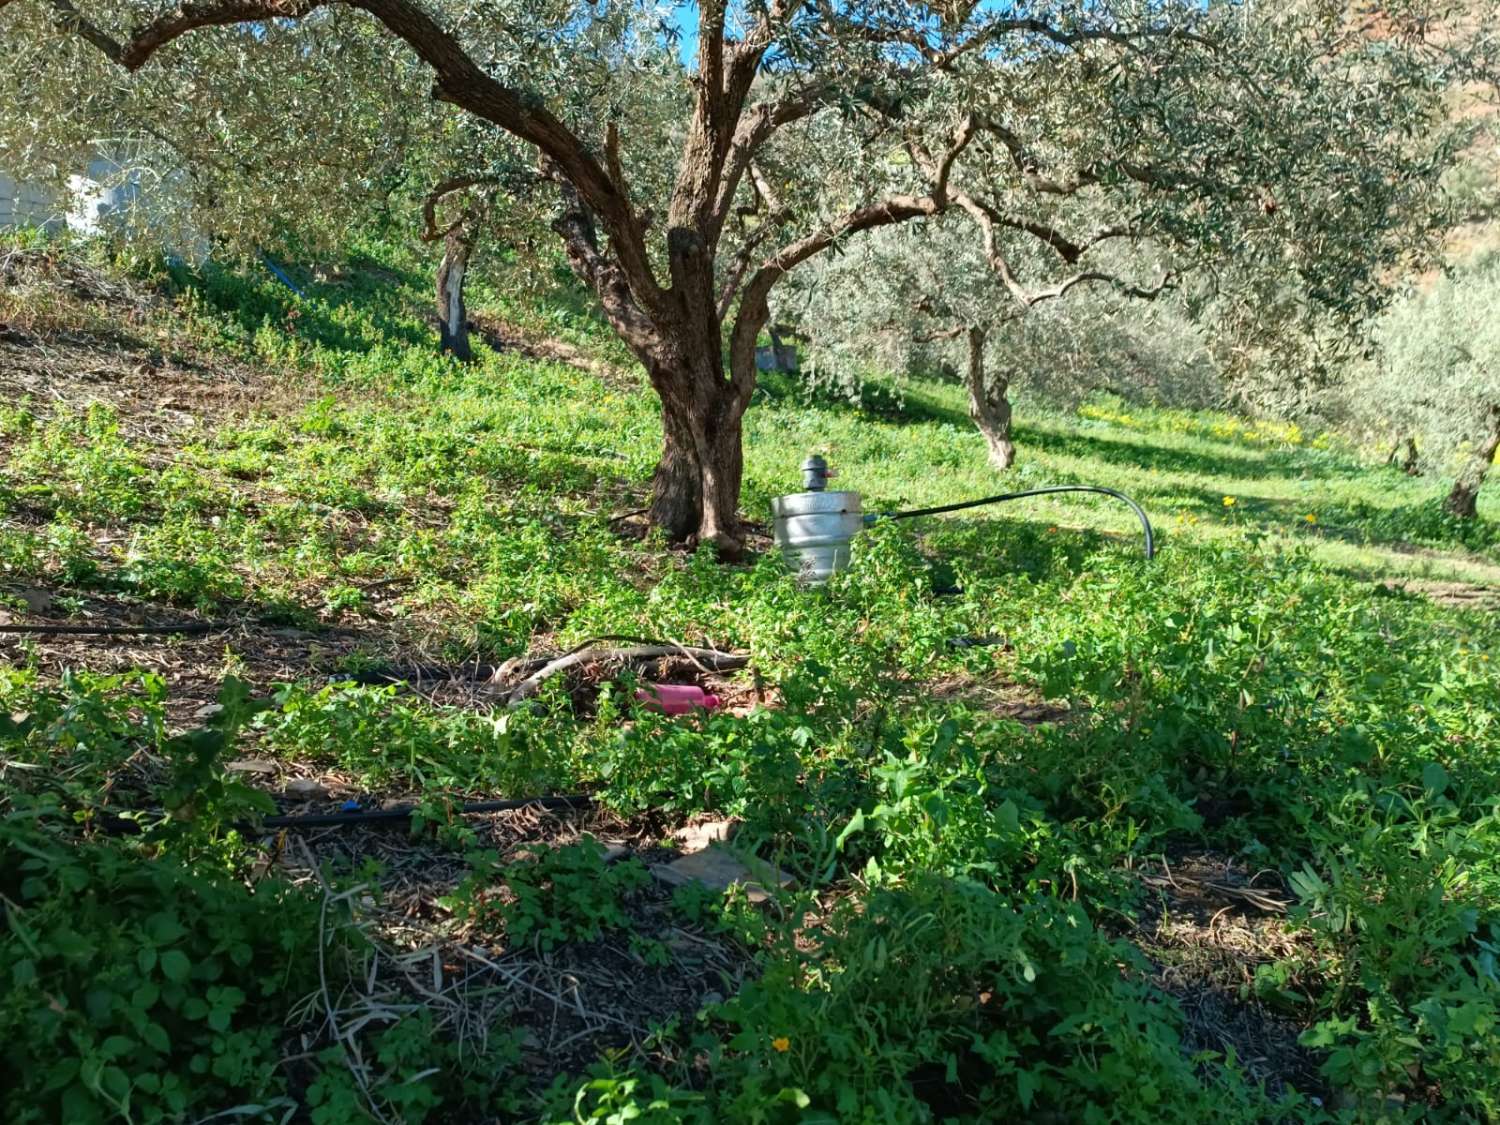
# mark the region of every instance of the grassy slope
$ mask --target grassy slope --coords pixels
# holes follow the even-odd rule
[[[1307,544],[1316,557],[1358,576],[1454,578],[1482,582],[1500,581],[1500,558],[1489,527],[1466,530],[1436,514],[1445,483],[1371,465],[1331,437],[1306,435],[1297,427],[1099,401],[1070,416],[1022,403],[1018,408],[1019,468],[1007,476],[988,471],[958,385],[925,383],[905,388],[903,408],[892,402],[887,417],[833,407],[767,410],[750,415],[750,475],[770,491],[796,487],[787,467],[797,464],[799,449],[825,449],[844,474],[841,486],[863,490],[869,507],[925,506],[1053,483],[1095,483],[1117,488],[1138,498],[1165,532],[1196,539],[1213,538],[1256,527],[1281,542]],[[1135,525],[1128,511],[1107,501],[1063,497],[1025,501],[1025,506],[991,509],[996,517],[1129,533]],[[1483,499],[1481,516],[1491,521],[1500,515],[1500,499]]]
[[[780,1119],[799,1098],[842,1116],[896,1121],[936,1112],[1099,1112],[1146,1120],[1274,1114],[1232,1065],[1188,1066],[1181,1043],[1217,1051],[1236,1041],[1183,1026],[1152,974],[1113,939],[1132,935],[1159,960],[1180,956],[1143,918],[1136,872],[1195,847],[1244,872],[1266,867],[1294,906],[1291,932],[1222,901],[1257,939],[1229,972],[1200,981],[1241,1016],[1308,1030],[1327,1094],[1359,1110],[1493,1112],[1497,983],[1481,952],[1494,942],[1495,639],[1488,618],[1374,590],[1370,575],[1494,576],[1488,524],[1460,531],[1427,514],[1440,487],[1224,420],[1098,406],[1085,417],[1031,416],[1014,485],[987,472],[952,387],[913,387],[905,418],[767,393],[748,418],[746,510],[762,513],[809,449],[823,450],[873,509],[1067,480],[1106,483],[1137,494],[1168,532],[1156,566],[1095,530],[1134,534],[1129,515],[1101,501],[1047,501],[870,536],[857,568],[827,594],[795,590],[771,559],[739,570],[617,536],[606,517],[639,504],[659,440],[652,399],[631,380],[491,351],[466,370],[432,357],[421,276],[366,268],[315,286],[303,304],[268,282],[220,274],[184,287],[170,308],[77,303],[42,282],[0,294],[17,384],[66,388],[0,413],[0,559],[11,592],[46,587],[58,613],[173,615],[196,609],[238,623],[235,633],[156,651],[13,645],[5,692],[9,760],[50,769],[21,774],[8,812],[45,797],[69,809],[119,807],[100,777],[134,777],[135,801],[172,807],[185,787],[204,794],[196,817],[151,828],[147,850],[200,871],[244,871],[261,853],[222,831],[241,811],[211,765],[132,773],[183,754],[146,717],[229,668],[257,683],[301,681],[255,722],[251,746],[290,769],[330,771],[373,791],[496,796],[589,786],[620,810],[676,821],[708,809],[745,817],[748,840],[799,877],[786,918],[816,918],[822,947],[771,923],[718,922],[762,947],[761,979],[700,1025],[711,1079],[672,1034],[629,1064],[653,1067],[677,1088],[671,1120],[706,1106],[720,1119]],[[706,723],[621,722],[618,702],[575,716],[560,699],[500,726],[473,710],[370,689],[319,689],[320,673],[385,660],[498,658],[607,631],[712,639],[750,650],[780,707]],[[321,1079],[232,1076],[192,1104],[204,1113],[262,1093],[359,1102],[333,1046]],[[376,1085],[388,1113],[420,1119],[400,1074],[468,1072],[462,1059],[421,1055],[432,1035],[420,1028],[384,1051]],[[540,1113],[532,1096],[429,1081],[435,1114]],[[1070,704],[1075,721],[1026,731],[989,703],[999,689]],[[135,680],[56,686],[60,667],[164,669],[166,700]],[[597,343],[586,317],[510,307],[523,327]],[[0,891],[30,904],[31,944],[68,909],[18,882]],[[1280,1056],[1248,1066],[1276,1097],[1304,1078]],[[163,383],[177,396],[238,384],[239,413],[204,400],[164,404]],[[62,953],[32,969],[53,990],[83,987]],[[62,1023],[37,1038],[36,1074],[68,1052]],[[267,654],[286,622],[315,631],[307,651]],[[930,597],[934,556],[968,591],[956,600]],[[1004,632],[1009,647],[952,652],[947,637]],[[619,1068],[588,1104],[636,1098]],[[0,1034],[26,1027],[25,1006],[0,1010]],[[105,849],[77,879],[112,879]],[[244,986],[261,1021],[277,993]],[[1314,1119],[1319,1107],[1294,1097],[1283,1112]]]

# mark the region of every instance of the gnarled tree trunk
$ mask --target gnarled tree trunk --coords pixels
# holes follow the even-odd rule
[[[437,183],[424,199],[422,241],[429,242],[443,241],[444,253],[436,274],[436,306],[440,335],[440,351],[466,363],[472,361],[464,287],[474,249],[489,216],[498,182],[492,175],[455,175]],[[457,196],[463,199],[460,210],[445,227],[438,221],[438,210],[445,200]]]
[[[1008,399],[1008,379],[1001,375],[987,376],[984,351],[988,333],[984,327],[974,326],[968,329],[968,368],[966,380],[970,415],[987,442],[991,466],[998,470],[1009,470],[1015,463],[1015,449],[1011,434],[1012,407]]]
[[[738,510],[742,471],[742,419],[749,395],[740,395],[725,374],[719,354],[703,354],[688,362],[664,363],[659,360],[648,361],[648,373],[662,403],[663,450],[652,480],[651,520],[676,541],[692,539],[716,546],[724,555],[735,555],[741,548]]]
[[[1413,476],[1421,476],[1418,451],[1413,437],[1408,436],[1397,441],[1388,456],[1387,465],[1394,466],[1398,465],[1398,456],[1400,457],[1399,466],[1406,475]]]
[[[1492,404],[1486,409],[1483,433],[1472,458],[1454,484],[1444,503],[1444,510],[1458,518],[1471,519],[1477,516],[1477,497],[1500,446],[1500,404]]]
[[[461,225],[449,230],[445,236],[444,254],[436,276],[436,298],[440,332],[440,351],[466,363],[473,359],[469,336],[464,287],[474,240],[472,235]]]

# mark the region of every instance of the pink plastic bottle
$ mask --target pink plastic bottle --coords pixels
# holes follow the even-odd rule
[[[695,685],[653,684],[648,683],[637,689],[636,698],[649,709],[672,715],[686,714],[696,709],[713,710],[721,706],[721,701],[718,696],[706,693]]]

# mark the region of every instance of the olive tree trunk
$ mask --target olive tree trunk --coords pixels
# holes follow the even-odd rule
[[[1492,404],[1486,409],[1483,435],[1471,459],[1454,484],[1444,503],[1444,510],[1450,514],[1463,519],[1476,518],[1478,495],[1500,446],[1500,404]]]
[[[1419,454],[1413,437],[1408,436],[1398,440],[1391,450],[1386,463],[1391,466],[1399,466],[1406,475],[1413,476],[1421,475],[1419,464]]]
[[[742,548],[736,509],[740,493],[742,419],[755,383],[754,349],[769,318],[767,295],[785,273],[858,232],[940,214],[949,206],[948,184],[957,160],[979,131],[979,118],[966,115],[940,147],[919,146],[927,189],[854,202],[841,215],[810,217],[800,231],[766,241],[794,217],[762,182],[749,203],[743,184],[757,179],[753,164],[777,131],[812,117],[830,102],[834,88],[820,79],[788,94],[760,98],[762,64],[802,5],[779,0],[753,5],[741,20],[737,4],[700,4],[694,104],[686,123],[671,196],[664,216],[642,206],[627,177],[617,122],[584,136],[549,110],[539,91],[506,84],[419,0],[344,0],[373,17],[432,69],[432,97],[488,123],[537,150],[539,173],[559,186],[564,212],[554,222],[574,273],[594,291],[611,326],[643,364],[662,400],[664,448],[654,479],[653,518],[673,539],[714,543],[731,556]],[[59,0],[80,35],[129,72],[140,68],[163,46],[198,29],[306,17],[327,4],[322,0],[242,0],[182,4],[118,42]],[[469,260],[465,246],[447,241],[437,288],[444,349],[467,351],[462,285]],[[447,178],[426,198],[424,238],[435,242],[437,202],[453,191],[495,183],[493,175],[473,174]],[[758,214],[727,261],[719,262],[727,224]],[[668,278],[657,273],[663,261],[648,243],[664,235]],[[723,329],[729,329],[727,373]]]
[[[649,378],[662,403],[663,447],[652,481],[651,520],[672,539],[712,543],[724,554],[734,555],[740,547],[738,510],[742,473],[742,419],[749,398],[726,376],[716,337],[711,348],[699,346],[697,356],[684,357],[676,347],[664,346],[658,354],[645,358]]]
[[[1015,461],[1015,449],[1011,434],[1012,406],[1008,399],[1008,379],[1001,374],[987,375],[984,351],[988,333],[984,327],[970,327],[967,334],[968,348],[968,366],[966,382],[970,415],[987,442],[989,462],[995,469],[1003,471],[1011,468]]]
[[[444,240],[444,254],[436,275],[436,300],[440,334],[440,351],[466,363],[473,359],[469,336],[467,311],[464,294],[464,287],[473,245],[473,238],[460,226],[448,231]]]

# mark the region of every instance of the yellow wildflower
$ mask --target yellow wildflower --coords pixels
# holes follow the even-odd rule
[[[1223,496],[1223,506],[1227,508],[1233,507],[1237,502],[1234,496]]]
[[[1315,525],[1318,522],[1315,513],[1309,513],[1304,516],[1305,521],[1309,524]]]
[[[788,1051],[790,1047],[790,1041],[788,1037],[782,1036],[773,1039],[771,1045],[776,1052],[784,1053]]]

